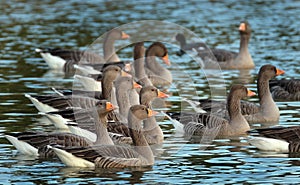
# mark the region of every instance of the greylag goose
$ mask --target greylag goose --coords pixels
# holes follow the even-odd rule
[[[218,65],[211,65],[214,67],[221,67],[221,69],[251,69],[255,67],[255,65],[249,52],[248,48],[248,44],[250,39],[251,33],[251,28],[248,22],[246,21],[242,21],[244,22],[241,22],[239,27],[240,37],[240,44],[239,51],[238,53],[222,49],[214,49],[202,50],[198,50],[198,54],[201,58],[212,57],[208,55],[213,54],[216,60]],[[210,69],[211,62],[210,62],[205,66]]]
[[[60,119],[56,124],[61,128],[65,127],[70,128],[64,125],[70,121],[76,121],[78,127],[75,128],[73,127],[70,129],[72,133],[81,135],[82,136],[87,137],[93,140],[95,140],[91,138],[96,138],[96,134],[94,134],[93,123],[93,117],[87,114],[85,110],[82,114],[81,111],[67,110],[63,110],[59,111],[53,112],[47,114],[50,114],[50,119],[54,119],[58,116],[62,116],[64,120]],[[163,142],[163,137],[164,139],[163,133],[161,129],[154,118],[148,118],[150,119],[144,120],[144,124],[143,128],[146,139],[149,144],[155,144]],[[130,137],[127,121],[127,118],[124,122],[117,121],[109,122],[107,125],[108,133],[120,135],[120,137],[114,136],[114,142],[123,143],[130,143],[126,137]],[[148,86],[142,88],[140,92],[140,103],[150,108],[151,102],[154,98],[166,98],[169,96],[153,86]],[[128,97],[124,96],[122,100],[119,105],[120,107],[119,112],[127,112],[131,104]],[[124,77],[122,81],[126,84],[129,84],[124,80],[128,77]]]
[[[250,129],[249,125],[247,121],[241,113],[240,100],[246,97],[255,95],[255,93],[249,90],[243,85],[233,85],[230,90],[230,92],[227,98],[227,108],[229,116],[229,120],[212,114],[204,113],[179,113],[181,115],[175,119],[180,119],[180,123],[183,124],[183,130],[185,134],[192,135],[202,135],[208,130],[210,130],[212,135],[221,136],[230,136],[244,134]]]
[[[154,117],[146,119],[143,124],[144,136],[145,136],[148,143],[149,144],[154,144],[161,143],[163,140],[163,133],[161,129],[157,123]],[[153,86],[146,86],[148,87],[143,87],[140,92],[140,104],[143,105],[147,106],[149,108],[151,107],[151,103],[153,99],[158,98],[166,98],[169,96],[168,95],[160,91],[160,90]],[[116,122],[108,125],[108,131],[114,133],[120,134],[123,135],[127,137],[131,134],[129,134],[128,126],[125,124],[121,122]],[[130,104],[125,105],[129,107]]]
[[[114,109],[114,107],[111,103],[106,100],[100,100],[96,106],[97,112],[99,119],[94,121],[95,130],[97,137],[96,141],[94,142],[84,137],[79,136],[74,134],[63,132],[52,133],[40,132],[31,132],[15,133],[11,133],[4,136],[17,148],[20,153],[28,155],[34,155],[44,157],[49,157],[53,156],[53,152],[50,150],[48,150],[46,146],[50,144],[56,144],[67,147],[70,146],[80,146],[103,145],[112,145],[114,144],[107,131],[106,124],[107,126],[107,120],[106,115]]]
[[[284,74],[284,71],[279,69],[272,65],[265,65],[260,68],[258,75],[257,86],[259,101],[259,106],[255,103],[243,101],[241,103],[241,110],[246,119],[249,123],[268,122],[275,122],[279,120],[280,115],[279,110],[276,104],[273,99],[269,89],[269,80],[278,75]],[[212,101],[208,99],[204,100],[200,100],[200,107],[204,110],[211,113],[228,117],[228,113],[225,108],[226,106],[226,102],[216,101]]]
[[[66,72],[73,70],[74,64],[78,64],[80,60],[84,57],[84,59],[89,63],[86,65],[90,65],[95,64],[94,67],[99,68],[97,69],[102,69],[104,63],[107,62],[116,62],[120,61],[120,60],[115,51],[114,44],[115,40],[127,39],[130,36],[125,33],[117,29],[112,29],[114,30],[109,31],[105,37],[103,45],[104,54],[104,58],[98,54],[76,50],[56,49],[36,49],[36,52],[40,54],[52,70],[53,69],[62,69]],[[102,62],[102,64],[99,63]]]
[[[134,68],[136,81],[143,86],[149,86],[153,85],[152,83],[146,74],[145,69],[145,49],[144,44],[143,42],[139,42],[135,44],[134,51],[134,61],[133,66]]]
[[[154,157],[152,152],[143,134],[141,123],[143,120],[154,115],[156,113],[142,105],[135,105],[130,108],[128,116],[128,123],[131,136],[135,147],[133,149],[126,147],[110,145],[104,145],[88,147],[64,147],[50,146],[65,165],[75,167],[87,167],[112,168],[136,167],[138,166],[150,166],[154,164]]]
[[[114,86],[116,87],[116,93],[115,95],[117,100],[117,104],[119,108],[118,111],[114,111],[114,115],[115,115],[118,121],[127,122],[127,118],[128,117],[124,115],[126,114],[128,115],[128,110],[130,106],[129,100],[128,97],[129,92],[134,90],[137,88],[141,88],[141,86],[132,80],[132,77],[122,76],[117,78],[114,82]],[[93,117],[84,112],[83,114],[80,114],[81,108],[80,106],[71,108],[72,106],[68,107],[64,107],[64,109],[61,109],[57,111],[48,112],[41,115],[44,115],[54,124],[56,128],[61,129],[68,129],[68,127],[66,123],[71,121],[73,122],[77,122],[80,120],[84,122],[92,122]],[[87,100],[89,106],[85,106],[82,108],[86,108],[90,107],[93,102],[99,101],[97,100],[103,98],[98,96],[94,96],[98,99],[83,96],[85,97],[82,98],[76,97],[76,101],[82,99],[83,101]],[[84,91],[82,95],[86,95]],[[125,117],[126,119],[121,119]],[[90,94],[87,96],[91,96]]]
[[[277,100],[294,101],[299,101],[300,99],[300,80],[298,79],[292,79],[288,80],[286,79],[282,79],[280,80],[271,80],[269,84],[270,85],[270,89],[273,99]]]
[[[161,129],[157,123],[154,117],[144,120],[143,128],[146,139],[149,144],[157,144],[163,142],[163,137],[164,139],[163,133]],[[74,112],[67,110],[57,112],[52,112],[52,114],[57,114],[61,115],[64,119],[68,119],[70,121],[76,121],[81,129],[85,129],[89,131],[94,132],[94,130],[88,125],[94,125],[86,123],[90,121],[91,117],[85,114],[77,113],[75,118]],[[154,98],[166,98],[169,96],[153,86],[148,86],[142,88],[140,92],[140,104],[147,106],[149,109],[151,102]],[[107,128],[110,133],[118,134],[125,137],[125,138],[120,138],[113,140],[122,140],[120,139],[127,140],[122,143],[128,142],[126,137],[129,137],[130,135],[127,122],[127,118],[125,121],[121,122],[120,121],[114,122],[108,122]],[[126,112],[128,112],[127,108],[131,106],[128,96],[126,101],[124,97],[120,106],[119,103],[120,108],[119,112],[124,112],[121,109],[125,109]],[[96,135],[92,133],[83,131],[89,134],[80,134],[83,136],[89,137],[96,138]],[[64,123],[69,121],[65,120],[63,121],[59,121]],[[74,133],[78,131],[74,130],[70,131]],[[118,142],[121,143],[122,141]]]
[[[99,99],[88,97],[83,96],[79,93],[82,92],[78,90],[79,94],[73,94],[63,96],[55,95],[32,96],[28,94],[25,94],[26,98],[27,96],[35,106],[40,112],[50,112],[55,111],[69,107],[74,107],[89,108],[94,106],[95,104]],[[107,100],[112,102],[113,97],[115,93],[114,94],[112,90],[113,88],[113,82],[115,79],[123,74],[127,75],[123,73],[120,67],[112,65],[106,67],[103,71],[102,86],[101,99],[107,99]]]
[[[205,43],[201,42],[191,43],[187,43],[186,40],[185,36],[181,33],[179,33],[175,36],[176,40],[180,43],[180,49],[182,49],[178,52],[176,53],[180,56],[186,53],[184,52],[190,50],[196,49],[194,50],[199,50],[208,49]]]
[[[126,123],[127,121],[128,114],[129,108],[132,105],[136,104],[136,101],[132,102],[131,102],[130,98],[130,94],[133,93],[137,93],[136,90],[136,88],[142,88],[142,86],[133,81],[133,78],[131,77],[118,77],[114,83],[115,88],[116,86],[116,92],[115,90],[116,96],[117,104],[119,108],[119,113],[121,121]]]
[[[162,60],[168,65],[170,65],[170,62],[168,58],[168,53],[167,49],[164,44],[163,44],[159,42],[155,42],[146,50],[145,69],[146,73],[154,86],[169,86],[172,82],[172,75],[170,71],[164,67],[159,64],[156,60],[156,56],[158,57],[162,57]]]
[[[300,127],[298,126],[295,126],[291,127],[279,127],[267,128],[252,130],[251,129],[250,133],[254,134],[249,137],[249,143],[254,146],[261,150],[272,151],[290,153],[299,153],[300,151]]]

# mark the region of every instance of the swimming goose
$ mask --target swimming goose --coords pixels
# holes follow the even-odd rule
[[[261,150],[272,151],[290,153],[299,153],[300,151],[300,127],[298,126],[294,126],[290,127],[278,127],[268,128],[258,129],[250,131],[253,135],[249,136],[249,143],[254,146]]]
[[[273,99],[279,100],[292,101],[299,101],[300,99],[300,79],[289,79],[291,80],[286,79],[283,79],[279,80],[271,80],[269,84],[270,85],[270,89]]]
[[[176,53],[180,56],[186,53],[184,52],[186,51],[195,49],[198,50],[208,49],[205,43],[201,42],[191,43],[187,43],[186,40],[185,36],[181,33],[179,33],[175,36],[176,42],[177,40],[180,44],[180,49],[182,49],[178,52]]]
[[[251,33],[251,29],[250,24],[246,21],[242,21],[244,22],[241,22],[239,27],[240,37],[240,44],[239,51],[238,53],[222,49],[214,49],[202,50],[198,50],[198,55],[202,58],[210,57],[211,52],[214,56],[216,60],[218,65],[212,65],[213,68],[218,67],[216,68],[221,67],[221,69],[251,69],[255,67],[255,65],[249,52],[248,48],[248,44],[250,39]],[[207,63],[206,67],[211,68],[210,63]]]
[[[227,108],[229,115],[229,119],[222,118],[212,114],[204,113],[180,113],[181,115],[175,119],[180,119],[180,123],[183,124],[183,127],[185,134],[192,135],[203,135],[207,130],[211,130],[212,134],[216,134],[216,136],[230,136],[242,134],[246,133],[250,128],[248,123],[241,113],[240,100],[246,97],[255,95],[255,93],[249,90],[243,85],[233,85],[230,90],[230,92],[227,98]]]
[[[114,44],[115,40],[127,39],[130,37],[126,33],[121,31],[117,29],[112,29],[114,30],[109,31],[105,37],[103,45],[104,55],[104,59],[103,57],[99,55],[94,53],[76,50],[56,49],[36,49],[36,52],[40,54],[52,70],[53,69],[63,69],[63,71],[67,72],[73,70],[74,64],[78,64],[80,60],[84,58],[88,64],[89,65],[97,63],[94,67],[101,68],[105,62],[116,62],[120,61],[120,60],[115,51]]]
[[[50,112],[55,111],[69,107],[74,107],[89,108],[94,106],[95,104],[99,99],[88,97],[81,96],[80,91],[78,95],[74,94],[75,95],[58,96],[60,95],[50,95],[34,96],[27,94],[25,94],[26,98],[27,96],[35,106],[40,112]],[[122,75],[122,71],[120,67],[111,65],[106,67],[103,71],[103,77],[102,82],[101,80],[102,86],[101,99],[106,99],[109,101],[113,102],[114,96],[115,92],[114,94],[112,90],[113,88],[113,82],[118,76]]]
[[[146,74],[145,69],[145,49],[144,44],[143,42],[139,42],[135,44],[134,49],[134,61],[133,66],[134,68],[136,81],[143,86],[151,86],[153,85],[151,81]]]
[[[69,121],[76,121],[76,127],[72,127],[68,126],[71,131],[72,133],[87,137],[92,140],[96,139],[96,134],[94,134],[93,123],[93,116],[88,115],[86,111],[82,113],[81,109],[80,111],[67,109],[68,110],[62,110],[54,112],[48,113],[50,117],[49,119],[54,119],[59,116],[61,116],[60,120],[54,124],[59,125],[60,128],[64,127],[62,126],[67,127],[65,124]],[[164,139],[163,133],[161,129],[154,118],[149,118],[146,120],[144,120],[143,128],[146,139],[149,144],[155,144],[163,142],[163,137]],[[120,135],[114,141],[114,142],[130,144],[130,141],[126,137],[130,136],[127,122],[127,118],[124,122],[116,121],[108,122],[107,127],[109,133]],[[166,98],[169,96],[153,86],[148,86],[142,88],[140,92],[140,103],[150,108],[151,102],[154,98]],[[126,101],[126,95],[123,99],[121,104],[119,104],[120,107],[120,113],[124,111],[122,109],[127,112],[128,112],[127,108],[131,106],[128,96]],[[128,84],[125,80],[128,77],[124,77],[120,82],[123,81],[123,83]]]
[[[90,132],[94,132],[93,128],[89,126],[94,124],[88,124],[92,118],[85,113],[82,114],[79,112],[74,113],[74,111],[66,110],[56,112],[52,112],[53,116],[58,116],[54,114],[59,114],[64,118],[64,121],[61,121],[63,124],[67,122],[66,118],[70,121],[75,121],[78,123],[77,126],[88,131],[83,130],[79,131],[75,130],[76,128],[71,128],[71,132],[79,134],[82,136],[92,138],[96,138],[95,134]],[[156,119],[151,117],[144,121],[143,127],[145,136],[148,144],[155,144],[163,142],[163,137],[164,139],[163,133],[156,121]],[[117,134],[121,135],[119,139],[115,139],[114,142],[125,143],[130,143],[126,137],[129,137],[130,135],[127,122],[127,118],[126,121],[121,122],[119,121],[108,122],[107,127],[109,133]],[[151,101],[156,98],[166,98],[169,96],[153,86],[148,86],[142,88],[140,92],[140,104],[147,106],[149,108],[151,105]],[[122,105],[120,105],[120,113],[124,109],[131,106],[128,96],[126,101],[124,99]],[[117,140],[123,140],[127,140],[123,142]],[[122,138],[123,135],[126,138]]]
[[[155,118],[153,117],[151,118],[146,119],[148,120],[144,120],[143,128],[146,139],[149,144],[154,144],[161,143],[163,140],[163,133],[161,129],[157,123]],[[140,104],[143,105],[147,106],[149,108],[151,107],[151,103],[153,99],[158,98],[166,98],[169,96],[168,95],[160,91],[160,90],[153,86],[146,86],[148,87],[143,87],[140,92]],[[128,127],[125,122],[113,122],[115,123],[110,123],[108,126],[108,131],[114,133],[120,134],[126,136],[130,136],[129,132]]]
[[[154,86],[169,86],[172,82],[172,75],[170,71],[164,67],[159,64],[156,60],[156,56],[158,57],[162,57],[162,60],[168,65],[170,65],[170,62],[168,58],[168,53],[167,49],[164,44],[163,44],[159,42],[155,42],[146,50],[145,69],[146,73]]]
[[[275,122],[279,120],[280,115],[279,110],[276,104],[273,99],[269,89],[269,80],[278,75],[284,74],[284,71],[279,69],[272,65],[265,65],[260,68],[258,75],[257,86],[259,101],[259,106],[255,103],[243,101],[241,103],[241,110],[246,119],[249,123],[268,122]],[[222,115],[228,118],[228,113],[225,108],[226,106],[226,102],[218,101],[212,101],[207,99],[205,100],[200,100],[200,107],[204,110],[208,112],[212,112],[213,114]]]
[[[127,114],[128,116],[128,112],[130,105],[130,103],[128,97],[129,92],[134,90],[137,88],[141,88],[141,86],[132,80],[132,77],[122,76],[116,79],[113,83],[116,88],[116,97],[119,109],[118,112],[113,112],[116,117],[118,121],[121,121],[125,123],[127,122],[127,116],[124,115]],[[56,128],[61,129],[67,129],[68,131],[69,127],[65,124],[68,122],[76,122],[80,121],[85,122],[93,122],[93,117],[92,117],[85,112],[82,115],[78,112],[82,112],[80,106],[77,107],[69,108],[62,109],[55,111],[48,112],[42,115],[46,116],[55,126]],[[86,97],[84,96],[83,101],[85,101],[89,102],[88,106],[84,105],[84,109],[91,107],[92,103],[94,103],[98,101],[101,97],[95,97],[99,99],[95,99],[91,97]],[[80,100],[80,97],[76,97],[76,100]],[[86,95],[84,91],[83,94],[79,94],[81,95]],[[125,117],[126,119],[122,119]]]
[[[70,146],[79,146],[104,145],[112,145],[114,144],[108,133],[106,128],[107,120],[106,115],[114,109],[114,107],[111,103],[106,100],[100,100],[96,106],[96,112],[99,119],[94,121],[94,125],[97,138],[95,141],[88,140],[87,138],[76,135],[71,133],[63,132],[52,133],[40,132],[34,132],[32,131],[20,133],[14,133],[6,134],[5,136],[17,149],[20,153],[28,155],[34,155],[44,157],[49,157],[53,156],[53,152],[50,150],[48,150],[46,146],[50,144],[56,144],[67,147]]]
[[[125,123],[127,122],[128,113],[129,109],[130,106],[136,104],[135,102],[131,102],[130,99],[130,94],[133,93],[137,93],[136,90],[136,88],[142,88],[142,86],[133,81],[133,78],[131,77],[118,77],[114,83],[116,91],[116,96],[117,104],[119,108],[119,113],[121,121]]]
[[[150,166],[154,164],[154,157],[152,152],[143,134],[141,123],[143,120],[154,115],[156,113],[142,105],[135,105],[130,108],[128,116],[128,123],[131,136],[135,147],[131,148],[119,146],[114,146],[110,145],[106,146],[104,145],[89,147],[64,147],[50,146],[65,165],[75,167],[89,167],[96,168],[94,167],[105,168],[120,168],[129,167],[146,166]]]

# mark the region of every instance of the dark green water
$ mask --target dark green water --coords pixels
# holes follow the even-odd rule
[[[137,21],[150,20],[166,21],[177,24],[192,31],[210,46],[234,50],[238,50],[239,44],[239,36],[236,30],[240,21],[247,19],[250,23],[253,30],[249,46],[256,68],[248,71],[224,71],[220,74],[215,74],[210,77],[220,81],[220,75],[225,79],[224,83],[227,88],[234,82],[247,82],[247,86],[254,90],[257,71],[262,65],[270,63],[286,71],[285,75],[277,78],[300,78],[300,1],[277,1],[201,1],[184,2],[168,1],[45,1],[0,1],[0,21],[1,25],[0,38],[0,156],[0,184],[53,184],[124,183],[151,184],[155,183],[186,184],[194,183],[209,184],[215,183],[226,184],[242,183],[246,182],[255,184],[264,183],[299,183],[299,177],[300,171],[298,158],[289,158],[283,154],[273,153],[263,153],[248,144],[246,138],[242,136],[229,139],[216,140],[205,150],[200,150],[198,143],[176,135],[170,121],[159,119],[160,123],[165,135],[165,141],[156,156],[155,164],[152,168],[132,169],[102,170],[67,168],[57,159],[49,160],[38,159],[26,156],[18,155],[15,149],[3,136],[5,132],[18,132],[30,130],[52,131],[54,127],[43,117],[39,116],[29,100],[24,97],[24,93],[39,94],[50,92],[50,87],[65,88],[72,88],[73,82],[72,78],[56,71],[50,71],[41,57],[33,51],[37,47],[60,47],[74,49],[85,49],[104,33],[112,28]],[[169,92],[175,94],[167,100],[172,104],[171,109],[178,109],[179,96],[190,98],[210,96],[210,89],[205,75],[197,63],[193,62],[189,56],[179,57],[175,55],[177,48],[172,45],[168,45],[170,59],[173,65],[168,68],[173,72],[174,84],[170,87]],[[278,102],[281,114],[278,124],[288,126],[299,125],[300,113],[300,102]],[[132,58],[132,48],[128,47],[118,52],[120,57],[127,59]],[[120,41],[119,45],[125,45],[131,41]],[[163,32],[170,33],[166,27],[162,27]],[[128,29],[129,34],[135,33],[133,29]],[[256,124],[252,127],[269,126]],[[258,101],[256,96],[249,101]]]

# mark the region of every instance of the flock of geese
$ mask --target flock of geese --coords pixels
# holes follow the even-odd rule
[[[76,79],[82,84],[83,89],[65,90],[53,89],[53,94],[41,95],[33,95],[25,94],[31,101],[41,114],[45,116],[59,129],[63,129],[63,132],[38,132],[30,131],[19,133],[6,133],[6,137],[17,149],[22,154],[44,157],[57,157],[67,166],[85,167],[118,168],[137,166],[152,166],[155,161],[150,145],[163,143],[164,135],[154,116],[159,113],[151,109],[151,102],[157,98],[169,98],[167,94],[158,89],[162,87],[166,88],[172,84],[172,73],[163,65],[159,63],[158,58],[170,66],[167,47],[162,43],[154,42],[146,49],[143,42],[135,43],[133,50],[133,61],[122,61],[115,52],[114,43],[119,40],[131,38],[128,34],[118,29],[113,29],[106,34],[103,45],[104,57],[94,53],[75,50],[55,49],[35,49],[51,68],[58,69],[68,72],[76,69],[86,76],[75,75]],[[232,85],[226,101],[203,99],[198,102],[200,107],[206,113],[174,112],[168,112],[167,116],[171,118],[176,128],[181,128],[186,135],[201,135],[208,133],[217,137],[224,137],[245,134],[254,134],[249,139],[249,143],[262,150],[269,150],[285,152],[300,152],[300,127],[279,127],[251,130],[249,123],[277,122],[280,116],[279,111],[274,100],[300,101],[300,81],[295,79],[287,80],[275,80],[274,77],[284,74],[284,71],[272,65],[268,64],[262,66],[258,72],[257,91],[259,99],[258,103],[248,102],[241,99],[256,95],[244,86],[238,84]],[[187,43],[183,34],[179,34],[175,37],[180,44],[181,50],[178,54],[182,55],[188,50],[196,50],[199,57],[204,58],[211,52],[215,57],[213,62],[223,69],[251,69],[255,67],[254,63],[248,49],[248,44],[250,40],[251,30],[248,21],[242,21],[239,26],[240,42],[239,52],[235,52],[219,49],[210,49],[203,43]],[[208,67],[213,65],[207,64]]]

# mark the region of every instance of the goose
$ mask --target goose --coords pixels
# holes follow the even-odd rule
[[[24,95],[31,100],[31,101],[40,112],[51,112],[56,111],[69,107],[74,107],[89,108],[94,106],[95,104],[99,99],[96,99],[91,97],[87,97],[81,96],[80,91],[79,94],[62,96],[56,95],[49,95],[35,96],[27,94]],[[102,86],[101,99],[106,99],[111,102],[115,104],[113,100],[114,98],[114,94],[116,94],[112,91],[113,87],[113,82],[118,76],[122,75],[126,75],[121,69],[120,67],[112,65],[106,67],[103,71],[103,77],[102,82],[101,80]]]
[[[249,123],[268,122],[275,122],[279,120],[280,115],[279,110],[276,104],[273,99],[269,89],[269,80],[276,76],[284,74],[284,71],[275,67],[275,66],[267,64],[268,65],[263,65],[260,69],[258,74],[257,87],[259,99],[259,106],[255,103],[243,101],[241,103],[241,107],[242,113],[246,119]],[[228,113],[225,109],[226,105],[226,102],[218,101],[213,101],[209,99],[200,100],[200,107],[204,110],[208,112],[212,112],[213,114],[222,115],[228,118]]]
[[[264,128],[260,129],[252,130],[248,133],[253,134],[249,136],[248,142],[260,150],[271,151],[281,152],[288,153],[299,153],[300,151],[300,127],[298,126],[294,126],[290,127],[282,127]]]
[[[191,43],[187,43],[184,34],[180,33],[179,33],[175,35],[176,42],[177,40],[180,44],[180,49],[182,49],[178,52],[176,53],[180,56],[184,54],[185,52],[186,51],[196,49],[194,50],[199,50],[208,49],[205,43],[201,42]]]
[[[94,132],[93,123],[93,117],[92,117],[86,113],[88,112],[76,111],[68,109],[49,113],[50,115],[56,117],[61,116],[60,120],[55,124],[59,125],[59,128],[67,127],[73,133],[90,139],[95,141],[96,135]],[[123,143],[130,144],[130,140],[126,137],[130,137],[127,121],[127,119],[124,121],[109,121],[107,125],[107,129],[113,138],[115,143]],[[146,139],[149,144],[157,144],[163,142],[163,133],[161,129],[154,118],[151,117],[144,121],[143,128]],[[154,86],[148,86],[142,88],[140,92],[140,104],[147,106],[148,108],[151,107],[151,101],[155,98],[166,98],[170,96],[162,92]],[[120,105],[120,114],[124,114],[122,109],[128,113],[127,107],[131,106],[128,96],[127,100],[122,100],[122,105]],[[66,126],[66,123],[71,122],[76,122],[76,127]],[[126,77],[121,80],[126,84],[129,82],[125,81]],[[121,97],[125,99],[126,95]]]
[[[175,114],[171,116],[176,119],[180,119],[180,122],[183,126],[177,128],[183,128],[184,133],[190,135],[203,135],[207,130],[211,130],[211,134],[216,134],[217,137],[230,136],[245,134],[250,128],[250,127],[247,121],[241,113],[240,100],[246,97],[255,95],[255,93],[247,89],[245,86],[236,84],[231,86],[230,92],[227,98],[227,108],[229,115],[229,120],[212,114],[202,113],[180,113],[181,115],[179,117]]]
[[[135,44],[134,51],[134,58],[133,69],[134,67],[136,81],[143,86],[151,86],[153,85],[151,81],[146,74],[145,69],[145,49],[144,44],[143,42],[139,42]]]
[[[112,145],[114,144],[108,133],[106,128],[107,120],[106,116],[110,112],[116,108],[110,103],[106,100],[100,100],[96,105],[97,112],[94,112],[98,114],[99,120],[95,120],[94,125],[97,138],[95,141],[88,140],[87,138],[76,135],[71,133],[63,132],[55,132],[51,133],[43,132],[35,132],[31,131],[19,133],[10,133],[5,135],[6,139],[10,141],[17,149],[21,153],[27,155],[31,155],[45,157],[52,157],[54,153],[50,150],[48,150],[46,146],[50,144],[58,144],[62,146],[80,146],[103,145]]]
[[[68,107],[67,108],[58,110],[45,113],[39,113],[42,115],[46,116],[54,125],[57,129],[69,130],[69,126],[65,125],[69,122],[78,122],[79,120],[85,122],[92,122],[93,124],[93,117],[92,117],[85,112],[81,110],[80,106],[78,107],[71,107],[73,108]],[[117,103],[121,106],[116,106],[120,109],[119,110],[118,112],[114,112],[113,116],[116,116],[116,119],[120,121],[125,122],[127,121],[125,114],[127,114],[126,110],[128,110],[130,106],[126,103],[122,102],[127,101],[128,93],[129,92],[141,87],[140,85],[133,81],[132,77],[124,76],[120,76],[122,77],[118,77],[113,83],[116,88]],[[87,108],[93,106],[90,104],[97,102],[98,100],[91,97],[92,98],[83,96],[83,101],[87,101],[89,104],[83,108]],[[80,98],[76,96],[76,100],[80,100]],[[101,97],[96,96],[96,98],[101,99]],[[78,112],[84,112],[82,115]],[[126,120],[123,119],[125,116]],[[84,95],[86,94],[81,94]]]
[[[141,88],[143,87],[135,82],[134,81],[132,77],[118,77],[114,83],[115,88],[116,86],[116,96],[117,104],[119,108],[119,112],[120,118],[122,122],[127,122],[127,118],[129,109],[130,106],[136,104],[136,101],[132,102],[131,103],[132,99],[130,99],[130,94],[137,93],[136,90],[137,88]]]
[[[283,79],[279,80],[271,80],[269,84],[270,85],[270,89],[273,99],[277,100],[294,101],[299,101],[300,99],[300,79],[289,79],[291,80],[286,79]]]
[[[35,51],[41,55],[51,69],[61,69],[65,72],[71,71],[72,70],[74,66],[72,65],[77,64],[78,64],[81,59],[82,61],[82,56],[87,61],[89,65],[97,63],[99,63],[94,66],[98,68],[102,68],[103,64],[99,64],[101,61],[102,63],[109,62],[116,62],[120,61],[120,60],[115,51],[114,44],[115,40],[128,39],[129,35],[122,31],[118,29],[113,29],[106,34],[103,45],[104,53],[104,58],[98,54],[76,50],[56,49],[41,49],[37,48]]]
[[[155,112],[145,106],[141,105],[135,105],[130,107],[130,110],[128,114],[128,123],[131,136],[135,147],[133,148],[111,145],[100,145],[89,147],[62,147],[54,145],[48,145],[57,155],[62,162],[67,166],[75,167],[106,168],[121,168],[128,167],[151,166],[154,164],[154,157],[152,151],[147,142],[143,134],[142,128],[141,124],[143,120],[158,113]]]
[[[89,91],[101,91],[102,87],[101,85],[101,81],[103,76],[102,72],[107,66],[112,65],[116,65],[120,67],[123,71],[127,73],[127,76],[131,76],[131,72],[132,74],[133,72],[131,69],[131,62],[130,64],[127,60],[128,63],[124,63],[126,62],[124,61],[120,62],[110,62],[103,64],[101,64],[102,69],[98,69],[94,70],[95,66],[94,64],[93,67],[89,66],[80,66],[76,65],[75,68],[79,71],[81,71],[74,75],[74,79],[75,79],[77,83],[81,84],[82,88],[82,90]],[[93,72],[93,70],[95,71],[96,71],[97,72]]]
[[[170,71],[162,66],[156,61],[156,57],[162,57],[162,60],[168,65],[170,65],[170,62],[168,58],[168,53],[167,49],[164,44],[163,44],[159,42],[155,42],[151,45],[150,45],[146,51],[145,67],[145,71],[154,86],[169,86],[172,82],[172,75]]]
[[[248,48],[248,44],[250,39],[251,33],[251,29],[250,24],[246,21],[242,21],[240,24],[239,28],[240,36],[240,43],[239,52],[237,53],[235,52],[222,49],[218,49],[198,50],[198,55],[202,58],[210,57],[211,52],[214,56],[216,60],[218,65],[214,65],[210,66],[212,64],[208,63],[206,65],[207,68],[215,67],[219,67],[222,69],[251,69],[255,67],[255,65],[249,52]]]
[[[143,127],[144,135],[149,145],[150,144],[157,144],[163,142],[163,137],[164,139],[163,133],[161,129],[157,123],[154,117],[150,118],[146,119],[148,120],[144,120]],[[151,103],[153,99],[158,98],[168,98],[169,96],[153,86],[146,86],[141,89],[140,94],[140,103],[141,105],[145,105],[146,107],[151,108]],[[130,136],[127,124],[122,122],[115,122],[110,124],[109,123],[108,130],[110,132],[120,134],[126,136]],[[128,103],[126,106],[130,106]]]

